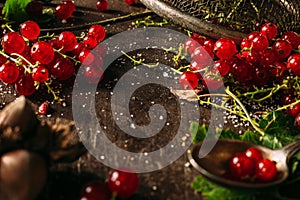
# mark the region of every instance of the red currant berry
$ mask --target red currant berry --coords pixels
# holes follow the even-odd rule
[[[4,56],[0,54],[0,65],[4,64],[7,60],[5,56],[4,58]]]
[[[300,113],[297,113],[299,114],[295,117],[295,121],[294,124],[297,129],[300,130]]]
[[[79,42],[75,47],[72,52],[74,56],[78,57],[82,50],[86,48],[85,44],[83,42]]]
[[[276,36],[278,33],[278,27],[274,24],[269,22],[264,24],[263,24],[260,30],[260,34],[261,33],[266,36],[269,40],[271,40],[276,37]]]
[[[287,32],[282,35],[281,38],[283,40],[290,42],[293,48],[294,49],[298,49],[298,48],[300,44],[300,39],[299,35],[295,32],[290,31],[292,32]]]
[[[19,33],[15,32],[9,32],[3,36],[2,42],[2,46],[5,52],[10,54],[14,53],[21,54],[24,50],[26,45],[24,40],[22,36]]]
[[[39,41],[39,42],[34,43],[31,49],[31,56],[35,61],[39,61],[42,64],[49,64],[54,58],[54,51],[52,46],[48,43],[43,41]]]
[[[136,3],[138,1],[136,0],[124,0],[125,3],[131,5]]]
[[[58,57],[52,63],[48,65],[50,71],[53,76],[59,80],[66,80],[70,78],[74,73],[75,69],[74,68],[74,64],[70,59],[66,58]]]
[[[246,62],[251,64],[255,65],[259,64],[260,60],[260,56],[258,52],[254,50],[250,51],[243,51],[241,55],[241,58],[245,59]]]
[[[222,77],[226,76],[229,73],[230,69],[230,62],[227,60],[218,60],[214,62],[214,68],[219,72]]]
[[[283,74],[286,70],[286,68],[287,68],[285,63],[284,62],[276,61],[274,64],[269,66],[270,71],[272,76],[276,78],[281,78]]]
[[[259,34],[255,36],[254,36],[252,40],[250,40],[252,49],[253,50],[259,51],[257,52],[263,51],[268,48],[269,44],[269,42],[266,36],[262,35],[263,34]]]
[[[49,102],[47,101],[43,102],[39,107],[38,110],[39,114],[44,115],[46,115],[48,111],[49,106]]]
[[[179,77],[179,84],[182,89],[195,89],[198,85],[198,80],[199,82],[198,76],[194,73],[190,71],[186,71],[182,73]]]
[[[290,69],[296,76],[300,76],[300,53],[297,53],[292,55],[288,58],[287,65],[287,69]]]
[[[292,50],[292,46],[288,41],[282,40],[279,40],[275,41],[272,48],[275,53],[275,55],[276,55],[278,59],[282,59],[285,58],[289,56]]]
[[[244,38],[241,43],[240,46],[241,50],[249,49],[251,46],[251,41],[248,39]]]
[[[255,162],[256,163],[263,159],[263,155],[261,151],[257,148],[253,147],[251,147],[245,151],[245,155],[249,158],[253,159]]]
[[[10,84],[14,83],[18,80],[19,74],[19,70],[15,63],[7,62],[3,64],[2,64],[0,68],[0,79],[3,83]]]
[[[15,84],[15,88],[17,92],[21,95],[28,96],[32,95],[36,90],[35,86],[34,85],[34,81],[31,75],[29,74],[25,75],[21,75],[21,76],[17,82]]]
[[[20,32],[22,35],[23,36],[29,40],[33,41],[33,40],[37,39],[37,38],[40,34],[40,28],[38,24],[36,22],[32,21],[27,21],[23,23],[20,26]]]
[[[96,38],[97,42],[101,42],[106,36],[106,32],[103,26],[99,25],[94,25],[90,27],[88,31],[88,35],[94,36]]]
[[[76,8],[75,9],[75,5],[73,1],[69,0],[65,1],[64,1],[55,8],[55,14],[58,19],[62,20],[66,20],[71,17]]]
[[[93,65],[84,66],[84,76],[87,82],[91,84],[96,84],[103,79],[103,70],[101,66],[104,64],[100,65],[92,64]],[[104,61],[100,61],[98,62],[102,62]]]
[[[41,65],[39,65],[39,66],[33,69],[32,72],[32,76],[34,80],[34,81],[39,82],[43,82],[47,81],[49,77],[49,73],[47,68],[45,66]]]
[[[43,6],[40,2],[34,1],[30,1],[27,5],[25,9],[26,13],[32,18],[37,18],[41,16],[43,11]]]
[[[198,63],[198,64],[202,66],[202,68],[209,66],[212,62],[213,56],[209,54],[209,52],[204,48],[206,47],[200,46],[198,47],[194,50],[194,51],[192,55],[193,60]]]
[[[108,8],[108,2],[105,0],[97,0],[96,6],[99,11],[106,11]]]
[[[193,33],[191,37],[191,38],[195,40],[202,46],[203,46],[206,38],[196,33]]]
[[[212,92],[217,90],[222,87],[223,83],[224,82],[220,79],[216,77],[220,75],[218,74],[217,74],[211,71],[210,71],[206,73],[205,73],[202,78],[202,82],[206,89],[210,91],[208,92]]]
[[[71,51],[74,50],[74,49],[77,44],[77,40],[75,34],[69,31],[65,31],[61,33],[58,37],[58,44],[62,49],[63,47],[63,50],[67,52],[67,51]]]
[[[192,54],[197,47],[200,47],[200,45],[197,41],[192,38],[187,38],[184,43],[184,50],[191,54]]]
[[[217,57],[221,59],[230,59],[233,55],[237,53],[236,45],[234,41],[228,38],[221,38],[217,40],[214,46],[214,52]]]
[[[259,66],[254,68],[254,74],[253,81],[256,86],[263,86],[267,85],[267,84],[270,80],[270,75],[267,67],[263,66]]]
[[[80,200],[110,200],[112,196],[112,194],[107,184],[99,182],[100,181],[94,181],[87,183],[83,188],[81,194]]]
[[[133,172],[127,172],[119,170],[114,170],[109,173],[108,181],[108,185],[111,191],[117,195],[119,197],[123,198],[127,198],[133,195],[137,190],[139,186],[139,180],[137,174]]]
[[[93,63],[95,59],[95,58],[92,52],[88,49],[85,48],[79,53],[78,58],[82,64],[87,65],[89,65]]]
[[[189,69],[194,72],[197,71],[201,70],[205,68],[205,66],[198,64],[194,59],[190,64],[190,65]]]
[[[265,49],[265,50],[261,52],[260,63],[259,61],[260,65],[267,66],[272,65],[270,64],[276,63],[274,62],[278,59],[277,58],[273,50],[269,49]]]
[[[249,33],[246,39],[250,41],[252,41],[254,38],[255,37],[261,34],[259,33],[261,32],[256,31],[252,31],[254,32]]]
[[[297,104],[286,109],[286,113],[291,116],[295,117],[296,115],[300,113],[300,103],[298,104]]]
[[[276,164],[270,160],[268,159],[264,159],[260,161],[259,161],[256,166],[255,175],[257,179],[257,180],[265,182],[272,181],[275,177],[276,179],[277,171]]]
[[[242,83],[246,82],[252,79],[253,78],[252,75],[251,70],[252,72],[251,66],[243,60],[241,60],[237,58],[233,58],[231,61],[231,66],[230,71],[232,74],[236,79],[238,81]]]
[[[214,56],[213,49],[214,51],[215,44],[215,40],[208,38],[207,37],[204,41],[204,42],[203,46],[211,56],[212,57]]]
[[[83,42],[87,48],[91,50],[95,48],[96,47],[98,43],[95,37],[90,35],[87,35],[87,36],[83,38]]]
[[[246,155],[242,153],[238,153],[231,158],[229,162],[229,168],[231,173],[234,177],[239,179],[241,180],[249,178],[254,175],[255,169],[255,162],[251,159],[246,156]]]

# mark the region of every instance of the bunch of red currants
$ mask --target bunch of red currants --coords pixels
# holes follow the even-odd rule
[[[96,47],[106,36],[106,32],[103,26],[99,25],[94,25],[90,27],[84,37],[79,40],[74,33],[68,31],[64,31],[55,36],[51,35],[40,37],[40,27],[35,21],[26,21],[20,25],[19,32],[10,31],[3,36],[1,45],[2,45],[3,50],[0,54],[0,79],[3,83],[14,85],[17,92],[21,95],[30,96],[36,91],[36,86],[42,83],[46,83],[50,79],[56,79],[62,81],[66,80],[75,74],[75,63],[82,63],[84,66],[84,75],[88,83],[99,81],[98,75],[102,73],[103,57],[106,51],[104,49],[101,55],[94,56],[92,49]]]

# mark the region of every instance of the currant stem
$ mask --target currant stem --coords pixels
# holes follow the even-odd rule
[[[48,90],[49,95],[51,93],[53,95],[54,101],[56,101],[60,103],[64,102],[65,100],[61,98],[57,95],[59,92],[55,92],[52,88],[51,86],[52,82],[51,80],[47,80],[49,81],[45,81],[44,83],[46,86]]]
[[[142,59],[136,60],[136,59],[130,56],[126,53],[123,51],[121,51],[123,55],[124,55],[132,61],[134,62],[134,65],[141,65],[145,66],[149,68],[156,68],[159,64],[159,62],[158,62],[155,64],[147,64],[143,62],[146,60]]]
[[[248,120],[251,124],[254,129],[259,133],[262,135],[260,136],[264,136],[264,131],[259,128],[257,123],[252,120],[249,113],[245,107],[238,98],[238,97],[233,94],[229,89],[229,87],[227,87],[226,89],[225,87],[225,92],[232,98],[233,98],[242,109],[246,116]]]

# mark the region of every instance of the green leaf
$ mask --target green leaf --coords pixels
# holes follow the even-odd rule
[[[6,0],[6,2],[3,8],[2,12],[4,15],[6,20],[14,21],[18,22],[22,22],[27,20],[28,19],[29,19],[28,15],[25,10],[26,7],[29,2],[31,2],[31,0]]]
[[[216,132],[220,132],[220,137],[218,138],[223,139],[223,138],[230,139],[240,139],[240,136],[235,132],[229,129],[224,129],[226,130],[221,130]]]
[[[194,180],[191,185],[193,189],[197,192],[201,193],[207,200],[242,200],[265,199],[263,200],[269,199],[273,199],[273,195],[271,194],[275,191],[270,191],[263,193],[259,193],[247,191],[241,191],[229,189],[216,185],[210,182],[203,177],[201,176],[196,176]]]
[[[281,140],[280,142],[276,136],[267,135],[266,134],[263,138],[261,143],[262,145],[272,149],[275,149],[282,148],[283,144],[282,146]]]
[[[201,125],[200,127],[199,123],[195,122],[192,122],[190,126],[190,131],[192,138],[192,142],[195,144],[200,142],[203,141],[206,136],[207,132],[208,129],[206,125]]]
[[[251,142],[258,144],[259,142],[259,136],[258,134],[248,130],[249,131],[245,131],[244,134],[243,134],[240,136],[241,140]]]

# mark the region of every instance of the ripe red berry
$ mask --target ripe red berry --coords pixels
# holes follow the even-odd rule
[[[48,111],[49,106],[49,102],[47,101],[43,102],[39,107],[38,110],[39,114],[44,115],[46,115]]]
[[[271,40],[276,37],[276,36],[278,33],[278,27],[273,23],[268,22],[268,23],[263,24],[260,30],[260,32],[264,35],[270,40]]]
[[[288,58],[287,65],[287,69],[291,70],[296,76],[300,76],[300,53],[296,53],[292,55]]]
[[[191,60],[193,61],[190,63],[190,65],[189,69],[194,72],[197,71],[201,70],[205,68],[205,66],[198,64],[195,60]]]
[[[184,43],[184,50],[191,54],[193,53],[196,48],[200,46],[200,45],[195,39],[191,38],[187,38]]]
[[[87,183],[83,188],[81,193],[80,200],[111,200],[112,194],[107,184],[99,182],[100,181],[94,181]]]
[[[108,8],[108,2],[105,0],[97,0],[96,6],[99,11],[106,11]]]
[[[262,51],[259,60],[260,58],[259,63],[259,64],[264,66],[268,66],[274,63],[276,63],[274,62],[278,59],[277,58],[273,50],[269,49],[264,49],[266,50]]]
[[[96,84],[97,83],[103,79],[103,71],[102,67],[103,65],[103,61],[102,57],[97,57],[95,61],[90,65],[88,65],[84,66],[84,76],[87,82],[92,84]]]
[[[192,55],[192,59],[204,68],[208,66],[212,63],[213,56],[209,54],[209,53],[206,49],[206,48],[202,46],[198,46],[200,47],[197,47],[194,51]]]
[[[22,35],[23,36],[29,40],[31,40],[32,41],[37,39],[37,38],[40,34],[40,28],[38,24],[36,22],[32,21],[27,21],[21,24],[20,25],[20,32]]]
[[[214,67],[217,71],[218,69],[218,71],[222,77],[226,76],[229,73],[230,69],[230,61],[222,59],[223,60],[218,60],[214,62]]]
[[[298,49],[298,48],[300,44],[300,39],[299,35],[295,32],[291,32],[293,31],[289,32],[285,32],[281,37],[282,40],[286,40],[286,41],[290,42],[293,48],[294,49]]]
[[[245,38],[244,38],[241,43],[240,46],[241,50],[248,49],[251,47],[251,43],[249,39]]]
[[[59,34],[61,35],[58,36],[58,40],[57,42],[60,47],[63,48],[63,49],[65,52],[74,50],[74,49],[77,44],[77,40],[75,34],[69,31],[65,31]]]
[[[54,51],[52,46],[48,43],[44,41],[40,41],[33,44],[31,50],[31,56],[35,61],[39,61],[42,64],[47,64],[51,62],[54,58]]]
[[[266,36],[262,35],[263,34],[259,34],[255,36],[252,38],[254,39],[250,39],[252,49],[258,51],[258,52],[263,51],[268,48],[269,44],[269,42]]]
[[[291,116],[295,117],[296,116],[300,113],[300,103],[298,104],[297,104],[286,109],[286,113]],[[294,99],[293,102],[295,101]]]
[[[214,50],[215,55],[221,59],[230,59],[233,55],[237,53],[237,50],[236,45],[234,41],[228,38],[221,38],[217,40],[214,46]]]
[[[95,58],[93,54],[89,49],[85,48],[79,53],[78,58],[82,64],[87,65],[89,65],[93,63],[95,59]]]
[[[74,2],[70,0],[65,0],[67,1],[64,1],[58,5],[55,9],[55,14],[58,19],[62,20],[66,20],[71,17],[76,8],[75,9],[75,5]]]
[[[254,50],[250,51],[243,51],[241,55],[242,58],[245,59],[246,62],[251,64],[256,65],[260,63],[260,56],[258,52]]]
[[[270,74],[268,68],[264,66],[259,66],[254,68],[254,73],[253,80],[252,80],[255,85],[259,86],[263,86],[267,85],[270,80]]]
[[[2,39],[2,46],[5,52],[9,54],[15,53],[20,54],[24,51],[26,45],[25,42],[23,38],[19,33],[15,32],[10,32],[6,34],[5,34]]]
[[[254,175],[255,169],[255,162],[251,159],[247,157],[244,153],[238,153],[231,158],[229,162],[229,168],[231,173],[234,177],[239,179],[241,180],[249,178]]]
[[[195,89],[198,85],[198,80],[199,82],[198,76],[194,73],[190,71],[186,71],[182,73],[179,77],[179,84],[182,89]]]
[[[88,31],[88,35],[94,36],[96,38],[97,42],[101,42],[106,36],[106,32],[103,26],[99,25],[94,25],[90,27]]]
[[[264,159],[260,161],[259,161],[256,166],[255,173],[255,177],[256,175],[257,180],[264,182],[272,181],[275,177],[276,179],[277,171],[276,164],[270,160],[268,159]]]
[[[133,195],[137,190],[139,186],[139,180],[137,174],[133,172],[127,172],[119,170],[114,170],[109,173],[108,181],[108,185],[110,189],[113,193],[117,194],[117,196],[123,198],[127,198]]]
[[[87,48],[91,50],[95,48],[96,47],[98,43],[95,37],[91,35],[88,35],[83,38],[83,42]]]
[[[207,37],[204,41],[203,46],[206,50],[211,56],[212,57],[214,56],[213,49],[214,51],[215,43],[216,41],[212,39],[208,38]]]
[[[15,63],[9,62],[5,62],[7,63],[2,64],[0,68],[0,79],[3,83],[10,84],[14,83],[18,80],[19,74],[19,70]]]
[[[32,95],[36,90],[35,86],[34,85],[34,81],[31,75],[29,74],[23,75],[25,74],[21,75],[19,79],[15,84],[15,88],[17,92],[21,95],[28,96]]]
[[[232,60],[231,58],[231,66],[230,71],[232,74],[236,79],[238,81],[243,83],[249,81],[250,79],[251,81],[253,77],[252,75],[252,71],[251,67],[248,63],[243,60],[237,58],[233,58]]]
[[[43,7],[42,3],[41,3],[37,1],[30,1],[27,5],[25,9],[26,13],[32,18],[37,18],[41,16],[43,11]]]
[[[245,155],[249,158],[254,160],[256,163],[263,159],[263,155],[261,151],[258,149],[254,147],[251,147],[245,151]]]
[[[138,1],[136,0],[124,0],[125,3],[131,5],[136,3]]]
[[[50,71],[53,76],[59,80],[66,80],[70,78],[74,73],[75,69],[74,68],[74,64],[70,59],[66,58],[58,57],[52,62],[48,65]]]
[[[275,54],[278,59],[282,59],[288,57],[290,54],[292,50],[293,49],[291,44],[288,41],[284,40],[276,40],[274,43],[272,48]]]
[[[300,130],[300,113],[297,113],[299,114],[295,117],[295,121],[294,124],[297,129]]]
[[[39,82],[43,82],[47,81],[49,77],[49,73],[47,68],[45,66],[41,65],[39,65],[39,66],[33,69],[32,72],[32,76],[34,80],[35,81]]]
[[[223,85],[223,81],[222,80],[218,78],[216,78],[220,75],[216,73],[211,71],[209,71],[203,75],[202,78],[202,83],[209,92],[215,91],[219,89]]]

